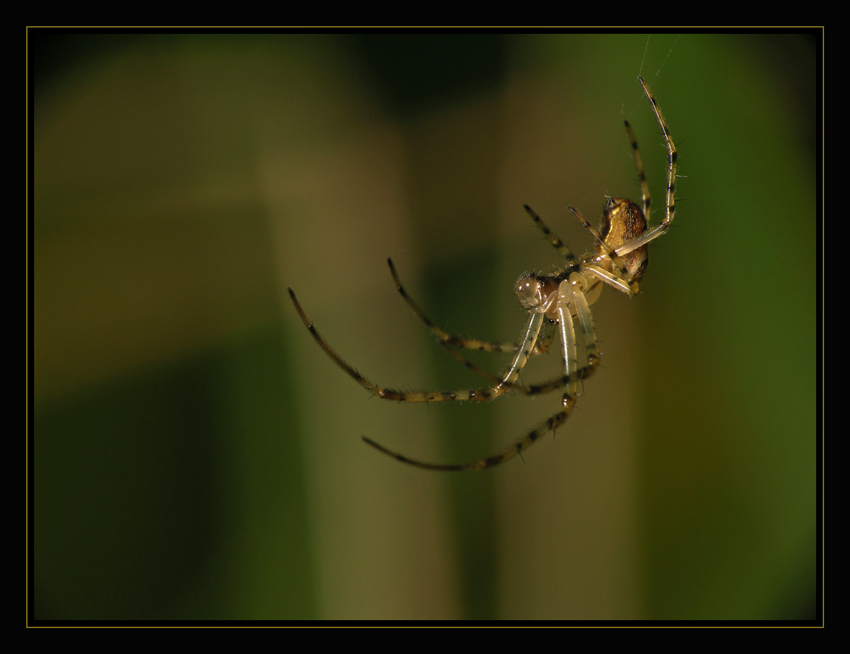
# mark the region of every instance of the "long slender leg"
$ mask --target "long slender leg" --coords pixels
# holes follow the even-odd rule
[[[437,341],[443,348],[460,363],[474,373],[497,384],[503,383],[502,378],[480,367],[462,355],[448,344],[442,341]],[[532,356],[546,351],[551,343],[552,333],[551,331],[539,338],[534,350],[531,354]],[[511,385],[511,390],[515,391],[528,395],[536,394],[530,387],[517,383]]]
[[[493,352],[516,352],[519,346],[515,343],[503,342],[491,342],[457,336],[448,333],[439,328],[436,324],[427,317],[413,300],[402,284],[392,260],[388,257],[387,262],[397,290],[416,315],[431,331],[441,342],[447,345],[473,350]],[[536,343],[534,354],[538,354],[542,351],[537,349]]]
[[[618,255],[624,255],[646,244],[667,232],[675,216],[675,191],[677,175],[677,167],[678,155],[669,129],[658,105],[648,86],[642,77],[638,77],[657,119],[662,131],[668,151],[668,170],[666,196],[666,205],[665,218],[660,224],[621,246],[617,247],[616,251]]]
[[[677,167],[677,152],[673,142],[671,134],[657,102],[646,83],[642,77],[637,77],[642,86],[661,127],[668,150],[668,179],[666,195],[666,209],[665,218],[662,224],[668,226],[673,221],[675,213],[675,186]]]
[[[508,370],[497,385],[491,388],[451,391],[429,392],[406,392],[378,386],[366,378],[337,354],[318,332],[298,301],[293,290],[288,289],[292,301],[302,320],[315,340],[334,362],[363,387],[382,399],[406,402],[472,401],[479,402],[488,401],[497,397],[512,389],[523,368],[527,362],[533,349],[543,321],[543,314],[531,311],[521,346],[516,353]]]
[[[494,455],[475,462],[464,464],[442,464],[432,463],[410,458],[381,445],[364,436],[362,440],[379,451],[401,462],[417,467],[431,470],[444,471],[479,471],[496,466],[512,458],[535,443],[540,437],[553,430],[565,422],[569,415],[575,402],[575,397],[565,393],[563,400],[564,409],[549,418],[518,441]]]
[[[568,265],[575,264],[575,258],[564,243],[542,220],[528,205],[522,205],[537,226],[544,234],[553,246],[566,260]]]
[[[575,332],[570,307],[572,303],[572,289],[569,281],[564,281],[559,285],[557,310],[558,318],[558,326],[561,338],[564,365],[566,377],[571,377],[577,369],[577,356]],[[574,403],[577,392],[577,381],[573,380],[566,385],[562,400],[565,407],[570,399]]]
[[[624,121],[625,127],[633,150],[635,163],[637,169],[642,199],[642,211],[648,225],[650,218],[650,209],[651,199],[640,154],[635,136],[628,121]]]
[[[590,370],[587,376],[593,374],[598,366],[601,359],[595,332],[591,310],[583,289],[576,284],[571,285],[572,297],[572,302],[580,325],[582,329],[587,361],[586,367]]]

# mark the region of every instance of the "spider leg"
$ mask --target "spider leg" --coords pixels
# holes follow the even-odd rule
[[[535,384],[508,383],[498,376],[486,370],[482,369],[445,343],[439,342],[456,360],[476,374],[493,382],[506,386],[508,391],[514,391],[527,396],[533,396],[548,393],[564,387],[568,384],[584,379],[584,377],[566,375]],[[541,341],[545,341],[540,347],[541,353],[549,349],[554,332],[550,332],[537,340],[539,345]]]
[[[535,211],[534,211],[525,203],[524,208],[537,226],[544,234],[555,248],[566,260],[568,265],[575,264],[575,258],[564,243],[542,220]]]
[[[578,377],[583,380],[590,376],[596,371],[601,359],[595,332],[592,315],[587,298],[585,295],[585,289],[578,288],[577,285],[571,285],[572,297],[572,305],[575,310],[577,318],[582,329],[587,361],[585,368],[588,374]]]
[[[572,286],[569,281],[564,281],[559,285],[557,306],[558,326],[561,337],[563,362],[567,378],[577,369],[577,357],[575,331],[570,308],[573,299]],[[577,391],[577,381],[571,381],[566,386],[562,401],[566,406],[567,398],[572,398],[573,404]]]
[[[568,394],[564,394],[564,409],[549,418],[518,441],[496,454],[472,463],[460,464],[439,464],[413,459],[385,447],[363,435],[362,440],[379,451],[401,462],[420,468],[439,471],[481,471],[498,465],[512,458],[535,443],[540,437],[564,423],[569,416],[575,401],[574,397],[568,398]]]
[[[668,170],[666,196],[666,208],[664,220],[658,225],[632,240],[616,248],[617,254],[624,255],[652,241],[667,232],[675,216],[675,190],[677,175],[677,167],[678,155],[669,129],[659,107],[657,102],[643,78],[639,76],[638,80],[641,84],[655,114],[662,131],[668,151]]]
[[[650,209],[651,199],[641,157],[639,153],[638,145],[634,134],[627,119],[624,123],[634,154],[634,158],[638,174],[638,178],[640,186],[642,199],[642,211],[648,225],[650,218]]]
[[[362,437],[365,442],[379,451],[401,462],[420,468],[439,471],[479,471],[494,467],[512,458],[535,443],[541,436],[556,429],[568,419],[576,402],[577,382],[591,376],[596,370],[600,361],[590,310],[582,288],[565,280],[559,289],[558,308],[566,374],[561,380],[568,388],[562,395],[562,409],[514,443],[494,455],[474,462],[462,464],[440,464],[413,459],[387,448],[364,436]],[[570,311],[570,304],[574,307],[584,335],[587,352],[587,364],[577,369],[575,334]]]
[[[666,207],[665,218],[662,224],[668,226],[673,220],[675,213],[675,185],[677,166],[677,151],[673,143],[672,137],[669,129],[658,105],[648,86],[642,77],[637,77],[642,86],[661,127],[668,150],[668,181],[666,193]]]
[[[491,352],[516,352],[518,348],[517,343],[501,342],[491,342],[457,336],[448,333],[439,328],[436,324],[427,317],[413,300],[402,284],[392,260],[388,257],[387,261],[394,282],[399,293],[415,314],[431,331],[439,340],[442,344],[466,349]],[[533,354],[541,353],[536,344]]]
[[[527,362],[534,348],[543,320],[543,313],[531,312],[525,330],[521,346],[519,347],[509,368],[498,384],[491,388],[451,391],[427,392],[407,392],[378,386],[366,378],[337,354],[320,334],[301,306],[293,290],[289,288],[289,293],[297,312],[315,340],[334,362],[363,387],[382,399],[404,402],[476,401],[481,402],[493,399],[512,389],[521,371]]]
[[[443,348],[460,363],[474,373],[497,384],[504,383],[501,377],[481,368],[458,352],[448,344],[442,341],[437,341]],[[539,337],[531,356],[543,353],[547,351],[552,339],[552,332],[550,331],[541,337]],[[531,387],[518,383],[510,384],[510,390],[519,392],[528,395],[537,394]]]

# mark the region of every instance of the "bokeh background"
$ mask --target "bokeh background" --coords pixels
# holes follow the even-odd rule
[[[87,34],[29,31],[33,141],[33,382],[32,515],[33,617],[40,619],[332,619],[615,619],[813,619],[817,600],[816,291],[819,40],[808,34],[338,34]],[[375,382],[410,390],[480,387],[483,382],[446,355],[397,295],[385,263],[391,255],[410,293],[438,323],[457,334],[515,341],[526,318],[511,288],[521,271],[552,269],[559,259],[521,208],[531,205],[578,253],[592,245],[566,204],[597,220],[607,194],[640,197],[623,118],[634,125],[654,202],[653,223],[663,216],[666,156],[659,130],[636,76],[646,77],[669,123],[680,153],[678,212],[671,232],[651,245],[649,270],[635,299],[607,289],[593,308],[604,359],[567,424],[506,465],[484,473],[446,474],[405,467],[362,444],[361,434],[416,457],[447,462],[474,460],[504,447],[557,410],[558,396],[505,398],[487,405],[419,406],[381,402],[356,385],[315,344],[288,300],[290,285],[331,345]],[[528,383],[558,374],[558,349],[523,375]],[[507,361],[488,354],[475,360],[497,372]]]

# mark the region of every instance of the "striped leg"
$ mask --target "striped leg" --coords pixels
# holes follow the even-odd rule
[[[406,392],[378,386],[366,378],[337,354],[319,333],[303,309],[291,288],[288,288],[290,297],[299,315],[315,340],[334,362],[363,387],[382,399],[406,402],[472,401],[477,402],[489,401],[511,390],[533,351],[543,320],[543,314],[531,311],[521,343],[508,370],[494,387],[467,390],[429,392]]]
[[[662,131],[668,151],[668,165],[665,218],[660,224],[637,237],[616,248],[616,253],[621,256],[637,249],[666,233],[672,224],[676,212],[675,199],[675,192],[677,175],[678,155],[669,129],[658,105],[648,86],[642,77],[638,77],[657,119]]]

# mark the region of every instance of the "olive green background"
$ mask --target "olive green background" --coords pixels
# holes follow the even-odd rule
[[[29,31],[29,66],[33,74],[33,307],[31,544],[35,619],[130,620],[552,619],[763,620],[814,618],[817,592],[816,293],[819,41],[806,34],[414,34],[126,34]],[[521,209],[528,202],[579,254],[592,245],[566,204],[596,221],[608,194],[640,198],[623,119],[633,124],[653,197],[653,224],[663,217],[666,155],[658,126],[636,79],[640,73],[652,87],[680,151],[678,210],[672,230],[650,246],[650,267],[635,299],[607,289],[594,307],[603,365],[584,385],[574,414],[562,428],[504,466],[483,473],[445,474],[405,467],[361,443],[362,434],[416,458],[459,463],[494,453],[558,410],[558,396],[503,398],[489,405],[404,406],[369,397],[316,346],[288,300],[288,285],[338,352],[375,382],[408,390],[474,388],[485,384],[444,354],[394,291],[385,260],[391,255],[410,292],[436,322],[459,335],[514,341],[525,319],[511,286],[523,270],[550,271],[559,258]],[[558,374],[558,348],[522,376],[528,383]],[[496,372],[506,360],[490,355],[474,358]]]

